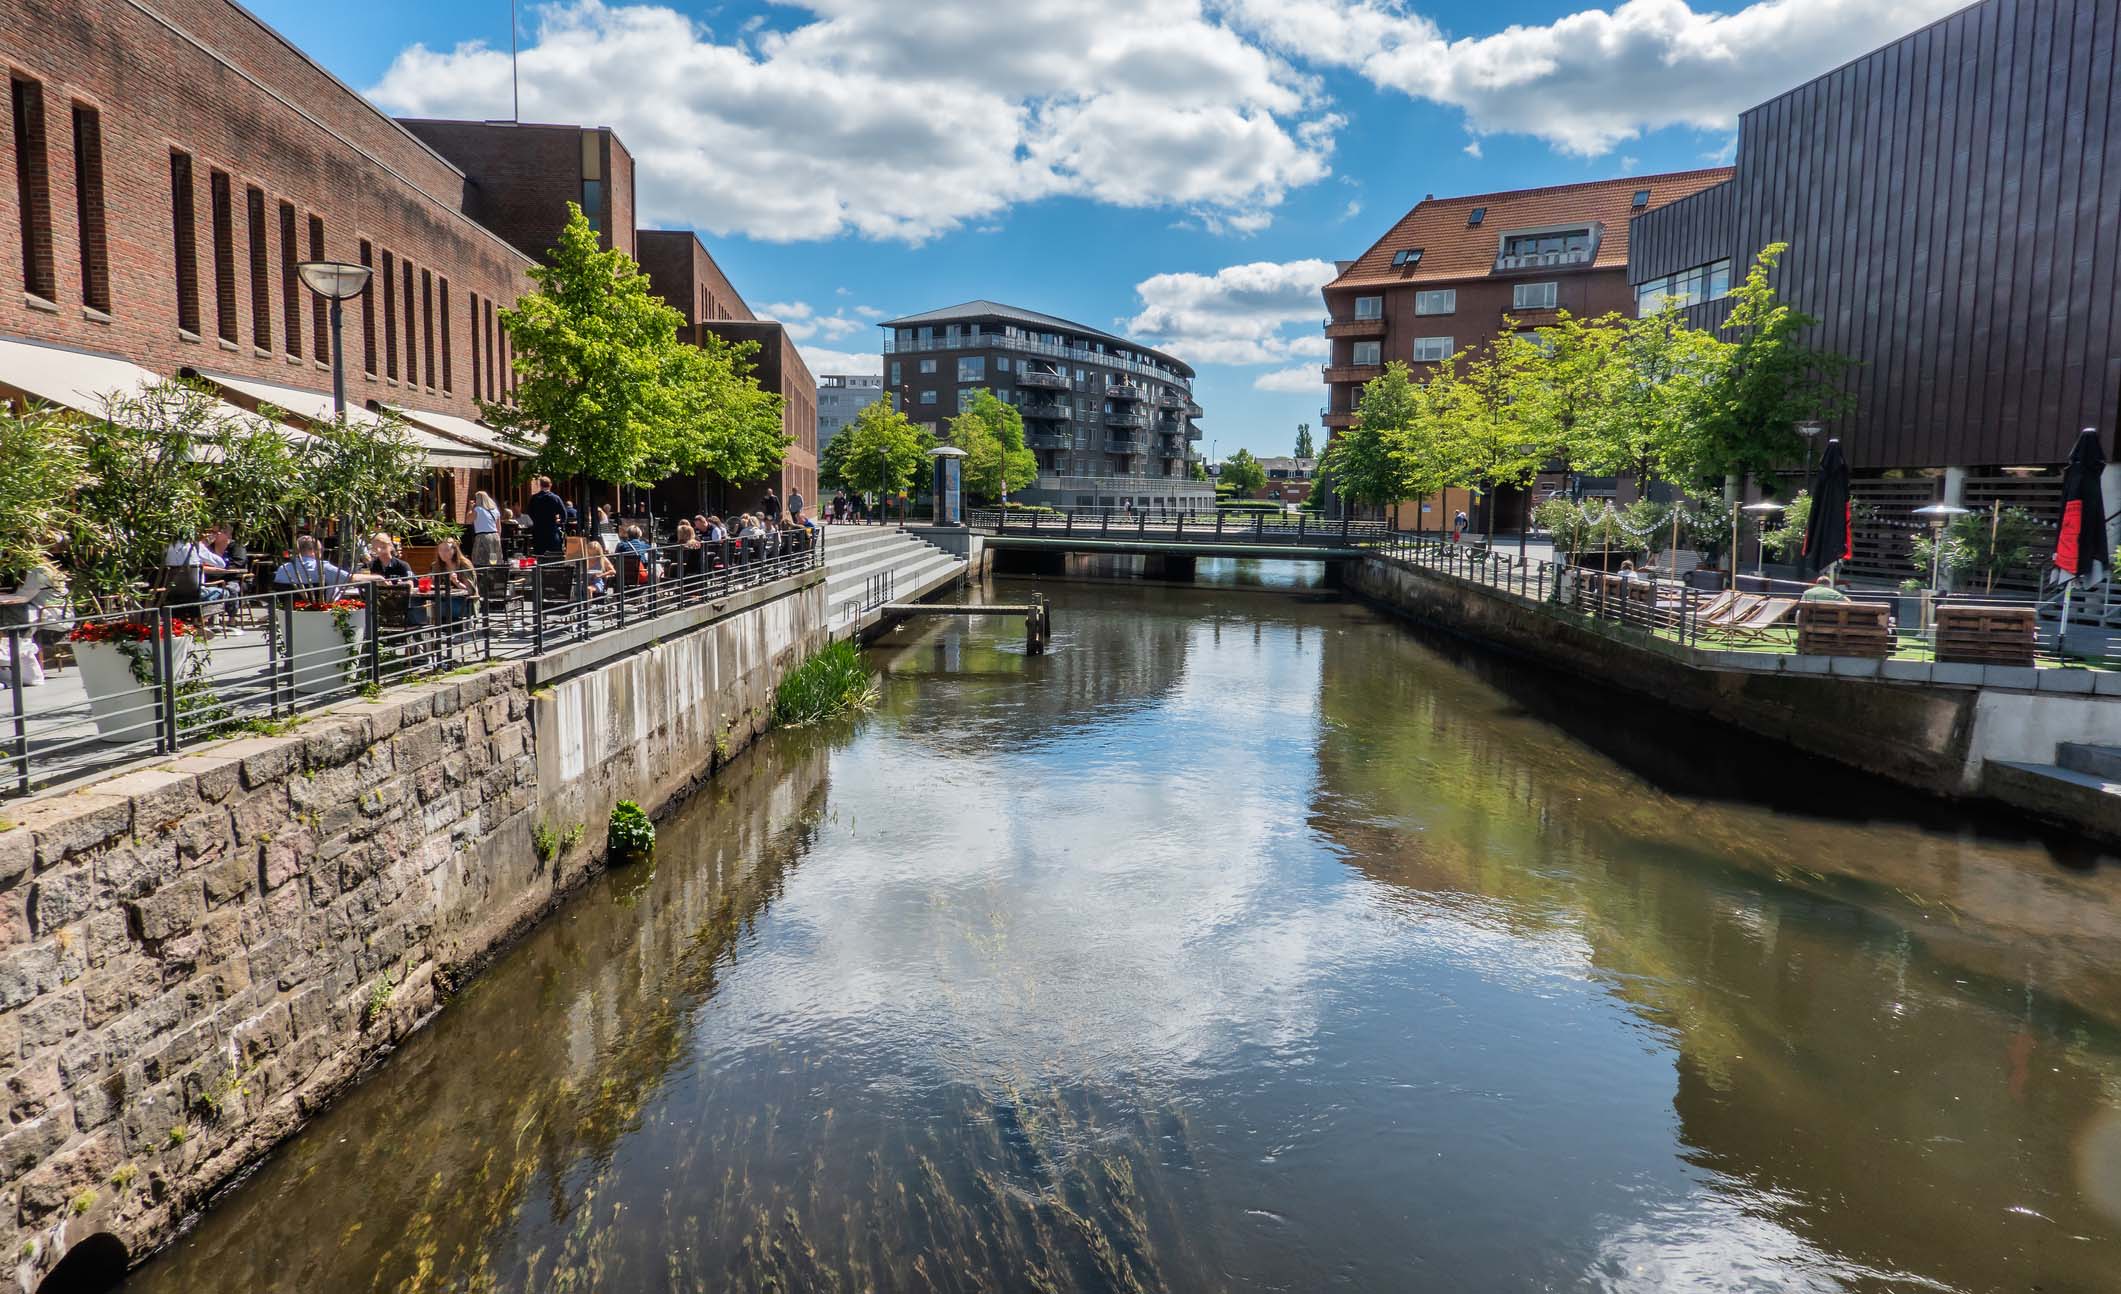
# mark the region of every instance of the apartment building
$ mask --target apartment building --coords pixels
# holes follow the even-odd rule
[[[819,376],[817,390],[818,412],[818,442],[821,451],[839,431],[854,420],[862,409],[884,397],[884,384],[882,375],[843,375],[832,374]]]

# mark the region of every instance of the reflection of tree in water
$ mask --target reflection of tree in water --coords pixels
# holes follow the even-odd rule
[[[832,733],[780,733],[734,764],[662,830],[655,870],[611,873],[504,956],[433,1024],[213,1210],[184,1242],[133,1279],[137,1291],[484,1290],[1166,1290],[1166,1272],[1216,1271],[1182,1221],[1194,1196],[1187,1117],[1123,1089],[1067,1088],[1028,1073],[992,1085],[881,1093],[874,1069],[811,1057],[801,1024],[737,1034],[704,1014],[735,967],[754,954],[755,925],[818,836]]]
[[[2090,1121],[2121,1104],[2121,960],[2108,935],[2121,915],[2108,882],[2055,869],[2039,847],[1928,833],[1898,823],[1847,824],[1664,794],[1569,739],[1394,629],[1325,637],[1319,786],[1311,821],[1370,877],[1417,893],[1476,896],[1496,919],[1528,935],[1563,929],[1582,938],[1613,992],[1670,1032],[1677,1049],[1676,1113],[1699,1166],[1730,1175],[1724,1188],[1861,1269],[1921,1271],[1970,1288],[2097,1289],[2109,1276],[2121,1219],[2095,1211],[2078,1193],[2075,1139]]]

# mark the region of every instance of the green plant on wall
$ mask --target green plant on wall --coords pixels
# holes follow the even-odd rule
[[[640,805],[630,800],[622,800],[613,809],[609,817],[607,843],[608,851],[615,861],[642,858],[653,852],[656,834],[654,825]]]

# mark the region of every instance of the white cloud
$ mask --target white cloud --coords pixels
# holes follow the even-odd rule
[[[1135,285],[1143,309],[1124,324],[1125,334],[1153,341],[1191,364],[1286,364],[1290,359],[1325,354],[1327,347],[1318,325],[1324,311],[1319,289],[1336,275],[1332,262],[1321,260],[1258,262],[1226,267],[1210,275],[1188,272],[1158,274]]]
[[[848,317],[842,310],[836,309],[832,315],[822,315],[806,301],[765,303],[755,310],[759,316],[780,321],[789,336],[800,344],[813,338],[836,341],[872,327],[866,320]]]
[[[822,347],[799,345],[798,349],[813,375],[832,374],[852,375],[857,374],[879,375],[883,372],[880,352],[851,352]]]
[[[1350,200],[1346,205],[1340,217],[1342,221],[1353,219],[1361,213],[1363,206],[1360,200]]]
[[[1463,152],[1468,156],[1477,160],[1483,157],[1483,150],[1480,141],[1476,139],[1468,142],[1464,147]]]
[[[1338,127],[1314,80],[1203,11],[1202,0],[1064,0],[1003,12],[980,0],[802,0],[811,20],[727,44],[671,7],[569,0],[540,9],[537,34],[520,53],[523,118],[612,124],[635,154],[642,218],[779,241],[858,235],[915,241],[997,216],[1016,203],[1065,194],[1123,207],[1180,207],[1214,229],[1260,229],[1289,190],[1324,178]],[[472,42],[444,52],[414,44],[395,59],[370,94],[389,110],[413,115],[488,118],[507,111],[509,54]]]
[[[1323,390],[1323,377],[1319,368],[1310,364],[1297,367],[1275,370],[1260,375],[1254,379],[1252,385],[1255,390],[1284,393]]]
[[[1966,0],[1760,0],[1729,12],[1696,11],[1687,0],[1628,0],[1611,9],[1585,9],[1542,26],[1512,25],[1495,34],[1456,38],[1399,0],[1218,0],[1224,18],[1292,60],[1354,69],[1375,85],[1462,109],[1476,133],[1529,133],[1568,153],[1596,157],[1647,131],[1675,125],[1714,130],[1731,130],[1738,112],[1963,6]]]

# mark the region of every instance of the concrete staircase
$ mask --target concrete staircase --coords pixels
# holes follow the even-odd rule
[[[829,526],[825,533],[826,590],[828,619],[833,638],[846,637],[866,630],[880,619],[877,602],[913,602],[962,578],[967,562],[895,526]],[[879,586],[878,576],[888,576],[888,589]]]
[[[2041,819],[2111,843],[2121,843],[2121,747],[2066,742],[2058,744],[2055,764],[1989,760],[1982,769],[1985,792]]]

